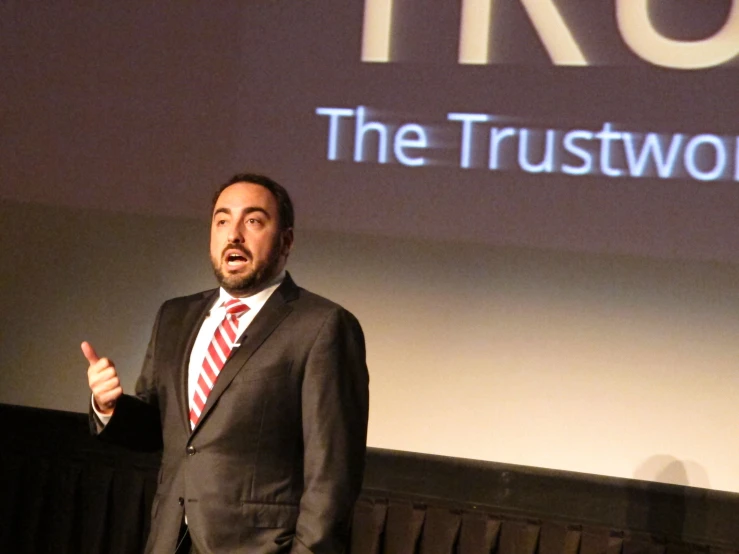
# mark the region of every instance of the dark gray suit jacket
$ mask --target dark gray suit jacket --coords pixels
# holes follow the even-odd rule
[[[134,396],[123,395],[100,437],[141,450],[163,449],[162,465],[152,511],[152,522],[146,553],[173,553],[184,513],[196,548],[205,553],[339,553],[345,550],[353,506],[362,486],[368,412],[368,379],[363,332],[354,316],[336,304],[296,286],[288,275],[250,324],[238,348],[233,351],[210,394],[197,427],[191,433],[188,417],[187,367],[191,348],[204,318],[216,298],[217,289],[168,301],[160,308]]]

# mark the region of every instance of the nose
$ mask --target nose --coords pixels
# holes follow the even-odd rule
[[[232,222],[229,227],[228,232],[227,238],[229,242],[236,244],[244,242],[244,237],[241,230],[241,227],[238,222]]]

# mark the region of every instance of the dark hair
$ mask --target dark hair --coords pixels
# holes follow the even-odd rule
[[[228,187],[237,183],[247,183],[259,185],[270,191],[277,201],[278,207],[280,228],[284,230],[290,228],[294,227],[294,211],[292,202],[286,189],[275,181],[265,175],[250,173],[241,173],[235,175],[225,183],[219,187],[212,199],[211,208],[211,215],[222,192]]]

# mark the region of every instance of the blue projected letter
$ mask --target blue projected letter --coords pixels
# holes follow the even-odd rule
[[[395,156],[401,164],[408,166],[423,166],[425,163],[425,158],[421,157],[412,158],[404,152],[404,148],[426,148],[428,145],[427,135],[423,127],[418,124],[405,124],[397,132],[394,139],[394,152]],[[406,135],[415,135],[415,138],[407,138]]]
[[[610,167],[610,153],[611,155],[610,142],[613,140],[617,140],[621,139],[621,133],[612,131],[612,124],[609,122],[604,123],[602,131],[596,134],[596,137],[601,140],[601,153],[600,160],[601,170],[606,176],[616,177],[622,175],[624,171]]]
[[[690,175],[694,178],[703,181],[716,180],[722,175],[726,167],[727,155],[726,149],[724,143],[718,136],[707,134],[694,136],[687,145],[684,154],[684,161],[685,167]],[[708,171],[704,171],[697,166],[696,161],[696,152],[700,145],[705,143],[713,145],[716,153],[714,166],[712,170]]]
[[[576,140],[592,140],[594,136],[593,132],[585,130],[573,130],[566,134],[563,142],[566,150],[579,158],[584,162],[580,167],[563,164],[561,168],[564,173],[575,175],[584,175],[590,173],[593,168],[592,154],[586,149],[575,144]]]
[[[499,169],[499,145],[505,138],[517,135],[515,128],[507,127],[499,130],[497,127],[493,127],[490,132],[489,158],[488,163],[488,168],[491,170],[495,170]]]
[[[339,138],[339,117],[352,117],[355,113],[353,109],[335,108],[326,108],[320,107],[316,109],[316,115],[329,115],[329,133],[327,158],[330,160],[336,160],[338,155],[337,152],[337,146]]]
[[[366,132],[373,131],[378,132],[378,139],[377,154],[379,163],[387,163],[388,152],[387,151],[387,126],[378,122],[369,122],[365,123],[365,112],[366,108],[362,106],[358,106],[356,113],[355,146],[354,144],[354,161],[359,162],[363,161],[364,140]]]
[[[472,125],[477,122],[483,122],[488,121],[493,118],[485,114],[463,113],[448,113],[448,120],[453,121],[463,121],[460,160],[460,166],[464,168],[469,168],[471,157],[470,151],[472,144]]]
[[[553,129],[546,130],[545,148],[544,155],[540,164],[533,164],[528,159],[529,135],[536,132],[528,129],[521,129],[519,135],[518,161],[521,168],[530,173],[548,172],[552,172],[554,164],[554,141],[556,137],[556,133]]]
[[[653,158],[659,178],[669,178],[674,175],[675,165],[680,147],[685,137],[681,134],[674,134],[671,141],[666,157],[664,153],[666,138],[655,133],[648,133],[637,156],[634,144],[634,133],[623,132],[623,137],[628,167],[631,176],[642,177],[646,174],[648,159]]]

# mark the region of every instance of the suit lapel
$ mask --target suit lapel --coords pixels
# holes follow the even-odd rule
[[[189,398],[188,379],[190,354],[197,336],[209,309],[213,304],[218,295],[218,289],[207,292],[191,303],[182,319],[182,327],[183,331],[180,335],[179,342],[175,350],[181,358],[174,362],[179,373],[175,377],[175,383],[178,383],[177,394],[177,400],[182,418],[188,432],[190,432],[189,409]]]
[[[270,297],[251,323],[250,323],[241,339],[241,345],[233,351],[223,367],[214,386],[209,395],[194,432],[198,430],[222,394],[240,371],[245,370],[244,366],[252,355],[265,341],[292,310],[288,302],[298,296],[298,289],[288,274],[283,282]]]

